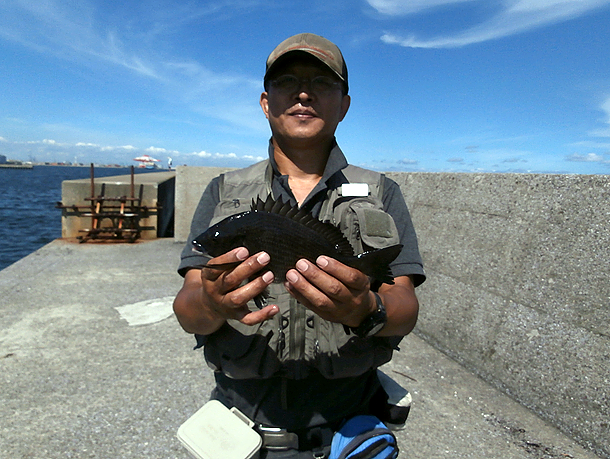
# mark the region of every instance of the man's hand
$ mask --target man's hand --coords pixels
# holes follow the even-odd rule
[[[242,261],[236,267],[227,269],[209,268],[204,267],[201,271],[202,291],[202,301],[219,317],[223,319],[235,319],[250,325],[266,320],[269,310],[265,309],[253,312],[248,309],[247,303],[262,292],[275,279],[269,270],[241,287],[242,282],[259,272],[271,260],[266,252],[261,252],[250,257],[247,249],[242,247],[210,260],[209,265],[217,265],[230,264]]]
[[[352,327],[358,327],[366,317],[376,309],[376,300],[370,289],[370,281],[364,273],[341,263],[335,259],[325,256],[319,256],[315,264],[305,259],[298,260],[295,268],[287,272],[285,287],[298,301],[324,319]],[[378,292],[387,311],[388,319],[386,326],[377,334],[381,336],[403,336],[409,334],[416,324],[419,307],[412,280],[407,276],[401,276],[394,279],[394,285],[382,284]]]
[[[243,282],[260,272],[269,263],[269,255],[263,252],[250,256],[247,249],[241,246],[211,260],[209,264],[217,266],[198,270],[193,269],[187,272],[184,283],[174,302],[174,310],[181,325],[188,332],[206,335],[214,332],[228,319],[236,319],[247,325],[254,325],[270,318],[279,311],[277,305],[270,305],[260,310],[250,312],[247,303],[262,292],[275,279],[270,270],[242,285]]]
[[[368,276],[356,269],[345,265],[330,257],[320,256],[314,264],[305,259],[299,260],[296,265],[296,269],[288,270],[286,288],[299,302],[323,318],[332,322],[340,323],[353,327],[357,327],[365,317],[375,310],[376,302],[370,290],[370,284]]]

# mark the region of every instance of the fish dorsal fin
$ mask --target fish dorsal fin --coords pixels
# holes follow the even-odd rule
[[[284,202],[280,199],[276,200],[271,207],[271,210],[268,212],[273,213],[283,215],[281,211],[285,206],[284,207]]]
[[[252,199],[252,203],[251,208],[252,211],[259,211],[264,209],[264,203],[261,199],[260,196],[257,196],[256,200],[254,199]]]
[[[350,256],[354,255],[354,251],[352,246],[339,229],[330,223],[326,223],[319,220],[306,211],[290,204],[290,202],[284,202],[281,196],[276,202],[270,194],[264,202],[260,197],[252,200],[251,210],[257,212],[267,212],[283,216],[300,224],[320,234],[321,238],[325,239],[331,244],[343,255]]]

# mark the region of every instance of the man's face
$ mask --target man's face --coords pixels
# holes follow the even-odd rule
[[[279,143],[286,146],[297,148],[304,148],[320,146],[327,148],[334,138],[336,128],[346,114],[350,104],[350,97],[343,94],[341,84],[335,84],[327,89],[325,84],[312,84],[313,79],[319,77],[330,78],[333,83],[341,82],[331,70],[314,59],[296,60],[287,63],[276,70],[270,79],[268,90],[262,93],[260,103],[263,110],[269,122],[274,139]],[[299,81],[295,89],[285,89],[280,83],[285,76],[295,77]]]

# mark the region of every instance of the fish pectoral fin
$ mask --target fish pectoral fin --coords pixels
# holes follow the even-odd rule
[[[231,262],[227,263],[208,263],[203,266],[203,268],[217,269],[220,270],[229,270],[234,268],[240,264],[242,262]]]
[[[393,246],[367,251],[356,256],[355,267],[376,280],[381,283],[394,284],[392,272],[389,265],[399,254],[403,246],[399,244]]]

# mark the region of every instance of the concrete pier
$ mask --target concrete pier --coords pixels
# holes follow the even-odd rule
[[[110,458],[186,459],[190,456],[175,437],[178,426],[205,403],[214,382],[200,351],[193,351],[194,338],[182,331],[171,311],[171,300],[182,284],[175,270],[182,245],[169,238],[129,244],[78,244],[57,240],[0,272],[0,457],[9,459]],[[524,459],[537,458],[567,458],[592,459],[597,457],[520,405],[414,335],[405,338],[400,351],[384,370],[412,393],[414,403],[406,429],[397,434],[404,459],[479,458]]]
[[[610,458],[610,331],[609,327],[610,271],[610,176],[570,176],[522,174],[390,174],[403,191],[419,237],[428,280],[418,291],[422,311],[414,334],[407,337],[392,362],[383,369],[412,393],[413,407],[406,429],[398,433],[402,458]],[[200,351],[193,351],[194,339],[182,331],[171,311],[171,301],[183,282],[175,271],[195,206],[208,181],[224,169],[178,168],[176,182],[174,239],[142,240],[134,244],[78,244],[57,240],[0,272],[0,458],[189,458],[174,436],[179,425],[205,403],[214,382]]]

